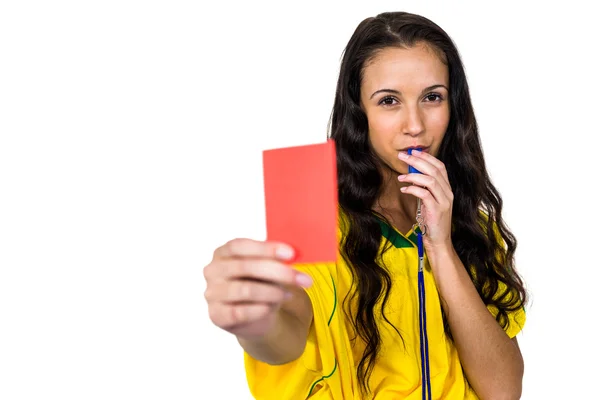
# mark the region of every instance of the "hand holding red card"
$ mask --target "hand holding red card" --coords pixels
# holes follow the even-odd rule
[[[337,234],[338,216],[337,173],[336,167],[335,146],[331,139],[324,143],[267,150],[263,152],[264,183],[265,195],[267,240],[284,242],[292,246],[297,253],[294,262],[298,263],[337,262],[338,246]]]

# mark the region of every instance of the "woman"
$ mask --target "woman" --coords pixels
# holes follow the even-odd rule
[[[502,221],[502,199],[488,178],[462,61],[448,34],[424,17],[407,13],[385,13],[361,22],[344,51],[331,120],[330,136],[336,143],[340,210],[340,263],[317,265],[287,265],[293,261],[293,250],[284,244],[235,239],[215,251],[214,259],[205,269],[210,319],[218,326],[236,335],[245,353],[247,379],[256,399],[457,399],[520,398],[524,365],[516,337],[525,321],[526,292],[512,262],[517,241]],[[425,253],[424,263],[419,265],[419,253]]]

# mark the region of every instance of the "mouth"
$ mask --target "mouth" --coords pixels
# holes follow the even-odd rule
[[[423,152],[427,152],[429,151],[429,147],[427,146],[412,146],[401,149],[400,151],[404,152],[408,152],[410,150],[415,150],[415,149]]]

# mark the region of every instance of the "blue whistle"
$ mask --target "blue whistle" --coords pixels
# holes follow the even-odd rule
[[[411,173],[417,173],[421,174],[421,172],[417,170],[417,169],[410,165],[409,166],[408,172]],[[408,149],[407,151],[408,155],[411,155],[413,149]]]

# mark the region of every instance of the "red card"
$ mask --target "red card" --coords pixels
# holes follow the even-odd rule
[[[335,145],[331,139],[324,143],[268,150],[263,152],[263,163],[266,215],[267,240],[284,242],[292,246],[296,251],[295,263],[337,262],[338,246],[337,230],[338,224],[338,202]]]

